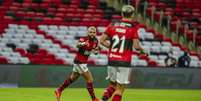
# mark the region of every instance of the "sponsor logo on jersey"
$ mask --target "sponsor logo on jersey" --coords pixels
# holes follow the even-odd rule
[[[114,54],[110,54],[110,56],[108,57],[113,58],[111,57],[117,58],[121,58],[122,56]]]
[[[122,33],[126,33],[126,30],[121,28],[116,28],[116,32]]]

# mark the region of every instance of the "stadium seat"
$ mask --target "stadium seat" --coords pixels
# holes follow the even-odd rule
[[[0,64],[8,64],[8,61],[5,57],[1,56],[0,57]]]
[[[60,1],[48,0],[44,0],[39,4],[29,0],[25,0],[21,3],[13,2],[7,4],[6,3],[7,7],[2,7],[0,12],[3,24],[0,24],[0,47],[7,47],[0,51],[3,58],[3,63],[24,64],[30,64],[28,63],[37,64],[73,64],[73,59],[77,50],[76,46],[77,38],[81,37],[86,36],[87,27],[93,25],[97,27],[98,37],[105,31],[105,27],[114,19],[121,19],[121,16],[116,12],[112,12],[111,13],[112,9],[108,9],[106,4],[102,3],[103,6],[104,4],[106,8],[100,9],[98,0],[89,0],[86,9],[80,8],[81,0],[71,0],[71,2],[64,4]],[[185,49],[181,46],[174,43],[168,38],[167,38],[162,34],[156,31],[152,28],[148,28],[141,23],[139,32],[140,42],[145,50],[156,54],[152,54],[148,57],[142,56],[138,53],[134,51],[132,55],[136,55],[131,59],[136,61],[132,62],[132,66],[164,66],[164,60],[165,58],[164,53],[168,53],[172,51],[175,56],[180,56]],[[160,11],[157,9],[164,10],[165,16],[169,15],[172,16],[172,29],[176,30],[175,21],[179,20],[183,20],[182,16],[192,18],[188,11],[180,8],[180,6],[193,8],[189,11],[191,11],[193,16],[198,17],[200,16],[199,12],[201,12],[199,8],[194,8],[191,3],[189,6],[185,4],[183,5],[179,5],[178,4],[176,8],[172,8],[167,4],[159,0],[149,0],[149,5],[146,11],[148,16],[151,16],[152,11],[153,7],[156,7],[156,12],[154,16],[155,20],[159,21],[160,17]],[[89,61],[90,64],[103,65],[107,65],[107,52],[104,47],[99,56],[93,57],[95,59]],[[27,50],[31,44],[36,44],[39,48],[35,54],[30,54]],[[200,64],[197,55],[190,54],[193,61],[191,66],[199,66]],[[16,45],[16,49],[13,50],[5,45],[11,42]],[[192,32],[188,31],[187,35],[189,40],[192,40]],[[199,24],[195,22],[190,22],[191,26],[198,26],[199,30]],[[111,16],[111,19],[105,19],[103,18],[108,15]],[[183,26],[178,30],[184,31]],[[176,13],[181,16],[175,16]],[[51,5],[52,2],[55,5]],[[9,14],[11,15],[4,15]]]

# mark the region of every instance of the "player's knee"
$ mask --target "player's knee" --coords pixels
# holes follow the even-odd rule
[[[115,90],[116,88],[117,83],[115,82],[110,81],[110,82],[109,86],[113,87]]]
[[[123,95],[123,93],[124,91],[120,89],[116,89],[115,92],[115,94],[119,95]]]
[[[90,79],[86,80],[88,83],[93,83],[93,79],[92,78],[88,78]]]
[[[75,80],[75,77],[74,79],[71,75],[71,77],[69,77],[69,81],[72,82],[76,81]]]
[[[86,81],[86,82],[91,83],[93,82],[93,78],[91,76],[87,76],[85,77]]]
[[[117,83],[112,81],[110,81],[110,85],[115,86],[116,86]]]
[[[125,87],[125,85],[119,84],[117,84],[116,91],[117,94],[122,95],[124,91]]]
[[[76,81],[79,76],[71,75],[69,78],[70,81],[72,82]]]

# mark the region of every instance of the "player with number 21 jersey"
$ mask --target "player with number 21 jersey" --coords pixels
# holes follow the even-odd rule
[[[109,50],[109,65],[114,66],[130,66],[130,65],[132,54],[133,39],[138,39],[138,35],[137,32],[138,28],[138,24],[137,22],[133,22],[125,20],[120,20],[122,21],[115,22],[110,24],[107,28],[105,32],[109,37],[110,42],[111,42]]]

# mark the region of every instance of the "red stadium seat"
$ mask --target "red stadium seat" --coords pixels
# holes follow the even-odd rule
[[[85,12],[89,14],[93,14],[95,11],[95,9],[87,9]]]
[[[47,59],[43,59],[41,62],[41,64],[49,65],[56,64],[54,60],[46,58]]]
[[[154,16],[154,18],[158,23],[160,20],[161,12],[159,11],[157,11]]]
[[[78,9],[79,8],[78,5],[74,4],[71,4],[70,6],[69,4],[69,8]]]
[[[17,12],[19,9],[19,7],[17,6],[12,6],[8,8],[12,11],[13,11]]]
[[[36,16],[41,18],[45,16],[44,13],[37,13],[35,14]]]
[[[149,59],[147,55],[139,55],[139,59],[140,59],[144,60],[149,61]]]
[[[28,17],[35,17],[36,16],[35,12],[27,12],[26,15]]]
[[[95,12],[97,14],[101,14],[102,16],[103,12],[103,11],[99,9],[96,9]]]
[[[31,7],[35,9],[40,7],[41,6],[37,3],[31,3]]]
[[[157,32],[155,34],[155,38],[160,40],[164,40],[164,37],[161,33]]]
[[[88,64],[93,65],[95,65],[95,62],[93,60],[89,60],[88,63]]]
[[[22,56],[25,56],[27,53],[24,49],[20,48],[16,48],[15,51],[19,52]]]
[[[157,65],[157,63],[155,61],[151,60],[149,62],[148,60],[148,65],[154,67],[158,66]]]
[[[67,63],[63,60],[61,59],[56,59],[55,62],[55,64],[63,65]]]
[[[67,13],[67,9],[65,8],[59,8],[57,9],[58,13],[56,14],[60,13],[64,13],[62,14]]]
[[[186,35],[187,33],[187,39],[192,41],[193,39],[193,32],[191,31],[187,31]]]
[[[38,50],[38,54],[48,55],[46,54],[48,53],[47,50],[41,48]]]
[[[71,3],[71,5],[75,5],[75,6],[77,9],[76,5],[79,5],[80,4],[80,0],[72,0]]]
[[[27,8],[31,6],[31,4],[29,3],[23,3],[22,6],[23,8]]]
[[[8,64],[8,62],[6,58],[1,56],[0,57],[0,64]]]
[[[21,11],[17,11],[16,14],[16,16],[20,17],[24,17],[26,15],[25,12]]]
[[[159,9],[163,9],[167,8],[167,5],[164,3],[160,2],[159,4],[158,2],[157,8]]]
[[[97,6],[94,6],[93,4],[91,5],[89,5],[88,8],[89,9],[97,10],[96,9]],[[91,0],[91,1],[92,1],[93,0]],[[95,3],[95,5],[96,5],[96,4]],[[93,13],[94,13],[94,12],[93,11]]]
[[[89,0],[89,2],[91,5],[89,7],[91,6],[96,7],[99,5],[99,0]]]
[[[45,9],[49,8],[49,3],[44,3],[40,4],[40,7],[43,8],[47,8]]]
[[[172,21],[170,25],[171,25],[171,30],[175,32],[176,30],[177,25],[177,21]]]
[[[152,13],[152,7],[150,7],[146,9],[146,12],[149,17],[151,17]]]
[[[65,18],[65,14],[63,13],[56,13],[56,15],[54,16],[58,17]]]
[[[53,18],[48,17],[44,17],[46,18],[43,18],[43,22],[49,24],[53,24],[54,23],[52,19]]]
[[[33,58],[32,60],[31,58],[31,63],[36,64],[41,64],[42,60],[41,58]]]
[[[59,17],[56,17],[52,19],[54,23],[52,23],[58,25],[63,23],[63,18]]]
[[[53,60],[55,59],[55,55],[53,54],[48,53],[45,58],[47,58]]]
[[[16,7],[20,7],[22,5],[20,3],[14,2],[13,2],[11,7],[14,7],[12,6]]]

